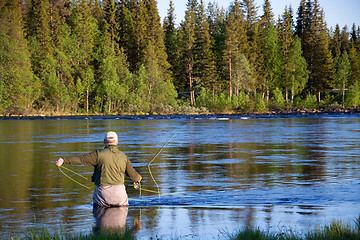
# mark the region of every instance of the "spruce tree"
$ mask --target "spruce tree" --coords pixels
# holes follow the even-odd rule
[[[179,50],[179,46],[177,30],[175,26],[175,18],[173,1],[170,1],[169,7],[167,15],[164,19],[163,23],[163,27],[165,35],[164,42],[168,59],[167,59],[170,65],[170,69],[172,73],[173,80],[175,85],[178,86],[178,78],[181,73],[180,74],[179,61],[179,54],[180,54]]]
[[[120,45],[127,57],[129,64],[129,68],[131,72],[135,72],[138,67],[138,61],[139,63],[138,54],[138,50],[136,38],[136,31],[135,27],[136,23],[135,15],[136,13],[133,9],[131,4],[124,0],[120,2],[120,6],[119,7],[120,11],[119,15],[120,29],[119,33]]]
[[[226,25],[225,18],[225,12],[223,8],[220,9],[218,5],[214,1],[213,3],[209,2],[207,9],[207,17],[209,25],[209,29],[211,40],[211,49],[213,54],[214,64],[215,69],[213,70],[214,78],[212,82],[210,83],[212,92],[211,93],[214,98],[215,94],[221,92],[221,87],[226,85],[224,83],[225,78],[223,72],[223,60],[222,60],[224,52],[225,32]]]
[[[182,67],[184,70],[185,75],[183,79],[186,79],[187,83],[186,85],[188,90],[190,93],[190,102],[191,106],[195,106],[195,91],[193,87],[194,83],[194,79],[193,72],[195,58],[194,51],[196,38],[195,37],[196,15],[197,4],[197,0],[188,0],[184,19],[181,23],[180,30],[180,43]]]
[[[352,40],[352,43],[351,47],[349,51],[349,58],[351,66],[351,77],[349,83],[349,85],[353,85],[357,82],[360,83],[360,50],[356,48],[354,43]]]
[[[204,4],[202,0],[200,0],[196,14],[196,23],[195,36],[196,40],[194,48],[195,59],[194,66],[194,74],[198,80],[197,88],[202,87],[210,90],[213,86],[216,78],[215,71],[215,62],[214,55],[211,48],[211,38],[208,21],[204,7]]]
[[[303,20],[304,28],[301,37],[304,57],[307,60],[310,72],[309,80],[307,86],[309,93],[317,93],[319,103],[320,102],[322,93],[331,88],[333,83],[334,69],[333,60],[329,45],[330,43],[329,37],[324,19],[324,13],[317,0],[313,1],[309,0],[305,4],[305,10],[303,13]]]
[[[341,53],[341,47],[340,32],[340,28],[338,24],[336,24],[335,29],[332,36],[331,41],[331,48],[334,59],[336,59],[340,57]]]

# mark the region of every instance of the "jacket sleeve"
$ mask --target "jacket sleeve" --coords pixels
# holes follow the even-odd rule
[[[67,157],[63,158],[64,160],[64,164],[79,165],[96,165],[98,161],[98,151],[94,151],[92,152],[87,154],[71,157]]]
[[[141,176],[140,175],[133,167],[129,159],[127,158],[126,166],[126,170],[125,172],[128,177],[133,181],[139,181],[141,180]]]

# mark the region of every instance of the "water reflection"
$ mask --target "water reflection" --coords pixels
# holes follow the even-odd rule
[[[21,227],[36,222],[52,225],[59,223],[66,226],[66,232],[73,233],[93,229],[95,216],[96,228],[113,225],[120,228],[124,226],[141,226],[138,236],[160,236],[174,233],[175,237],[192,232],[200,234],[209,233],[215,237],[219,228],[227,227],[254,226],[277,230],[279,224],[289,227],[290,223],[303,227],[310,227],[334,219],[352,220],[360,214],[357,210],[360,202],[359,178],[360,162],[360,118],[322,118],[267,119],[238,119],[226,121],[204,119],[190,120],[130,120],[102,119],[11,121],[0,121],[0,219],[0,232],[4,233],[24,231]],[[162,192],[172,194],[160,196],[149,192],[142,192],[141,199],[150,201],[131,201],[126,213],[119,209],[96,210],[92,208],[92,192],[65,178],[53,165],[53,161],[61,154],[69,155],[80,154],[102,147],[100,140],[107,129],[117,131],[121,142],[120,147],[129,157],[136,169],[146,169],[142,172],[144,188],[156,191],[157,188],[145,166],[162,145],[186,123],[186,128],[171,141],[151,165],[152,174]],[[90,179],[92,168],[87,166],[71,166],[73,170]],[[134,199],[139,197],[139,192],[127,185],[128,196]],[[89,182],[84,180],[83,184],[90,186]]]
[[[107,232],[111,231],[120,232],[124,232],[126,228],[128,213],[129,209],[127,206],[117,207],[105,207],[97,205],[93,205],[93,214],[95,221],[95,226],[92,230],[96,233],[104,231]],[[133,233],[141,229],[141,223],[139,217],[135,217],[133,222],[133,226],[131,230]]]

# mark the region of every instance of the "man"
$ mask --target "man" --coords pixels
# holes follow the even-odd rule
[[[91,180],[95,183],[96,187],[93,194],[93,200],[94,206],[112,207],[123,206],[128,206],[128,198],[124,184],[125,178],[125,174],[138,185],[142,178],[140,174],[133,168],[131,162],[125,154],[117,148],[118,142],[118,137],[116,133],[112,131],[106,133],[104,140],[105,148],[101,150],[97,150],[87,154],[79,156],[65,158],[60,158],[54,163],[58,166],[65,164],[77,164],[94,165],[94,172]]]

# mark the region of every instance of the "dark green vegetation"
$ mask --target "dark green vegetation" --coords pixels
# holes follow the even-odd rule
[[[319,228],[315,230],[305,233],[304,236],[297,236],[293,232],[276,234],[274,233],[270,233],[256,229],[247,229],[235,232],[236,233],[224,233],[224,239],[235,240],[308,240],[356,240],[360,239],[360,218],[358,218],[355,223],[355,227],[340,221],[334,221],[330,224],[325,226],[321,229]],[[29,233],[22,238],[12,236],[11,239],[27,239],[31,240],[38,239],[36,240],[57,239],[77,240],[108,239],[136,239],[135,235],[130,230],[108,231],[104,231],[67,237],[60,232],[52,233],[46,228],[41,228],[37,229],[29,229]],[[172,239],[181,239],[181,237],[176,237]],[[158,239],[163,239],[163,237],[159,237]]]
[[[241,112],[259,112],[274,109],[358,107],[360,103],[360,26],[328,29],[324,19],[325,14],[317,0],[302,0],[295,14],[293,9],[287,7],[279,18],[275,19],[269,0],[264,0],[263,15],[259,16],[253,0],[235,0],[227,10],[220,9],[215,2],[205,6],[202,0],[188,0],[184,19],[176,26],[173,5],[171,1],[167,16],[162,23],[154,0],[26,0],[1,0],[0,8],[0,114],[83,114],[142,113]]]

